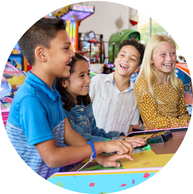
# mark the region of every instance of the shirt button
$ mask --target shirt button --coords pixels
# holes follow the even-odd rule
[[[80,111],[84,111],[84,109],[82,108],[80,108]]]

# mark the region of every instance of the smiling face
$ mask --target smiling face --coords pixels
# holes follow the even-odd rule
[[[153,53],[152,57],[151,62],[154,67],[155,70],[161,78],[162,77],[168,76],[169,73],[175,68],[176,62],[176,50],[173,44],[168,42],[167,43],[163,43],[158,46],[153,52]]]
[[[75,101],[76,104],[77,102],[77,97],[80,96],[86,96],[88,93],[89,85],[91,81],[90,76],[90,72],[88,64],[85,60],[79,60],[75,62],[74,67],[73,73],[71,73],[70,78],[66,80],[67,79],[63,80],[62,86],[71,94]]]
[[[74,57],[74,52],[71,50],[70,45],[71,47],[71,42],[69,36],[65,30],[60,30],[54,39],[50,41],[50,48],[48,49],[44,48],[46,53],[47,61],[48,62],[47,69],[48,73],[54,77],[69,77],[70,73],[69,74],[70,67],[67,65],[71,62],[73,55]]]
[[[135,47],[130,45],[125,45],[127,46],[123,46],[118,54],[117,58],[115,60],[115,64],[116,68],[115,73],[121,76],[126,77],[130,77],[133,73],[137,67],[139,63],[140,54],[139,53]]]

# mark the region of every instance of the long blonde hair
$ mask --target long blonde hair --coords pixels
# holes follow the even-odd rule
[[[157,97],[154,92],[154,87],[157,79],[160,83],[161,81],[161,79],[160,78],[153,68],[153,67],[151,64],[151,59],[153,55],[153,51],[161,44],[170,42],[169,43],[173,44],[174,48],[176,48],[175,43],[173,39],[166,35],[155,35],[151,37],[148,42],[144,53],[144,57],[142,62],[142,66],[140,70],[139,74],[136,80],[136,83],[143,77],[146,81],[148,89],[155,102],[160,104],[164,104],[164,102],[160,101]],[[178,81],[175,75],[175,68],[173,68],[173,69],[169,74],[167,79],[169,80],[171,84],[177,92],[179,96],[180,93],[180,88],[178,84]]]

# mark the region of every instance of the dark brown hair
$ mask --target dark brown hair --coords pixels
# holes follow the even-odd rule
[[[71,95],[62,85],[62,80],[64,79],[68,80],[70,77],[68,78],[56,78],[54,82],[54,84],[59,93],[60,93],[62,102],[63,102],[63,107],[65,110],[70,111],[75,105],[75,101],[73,97]],[[72,57],[72,62],[68,65],[71,67],[70,72],[70,76],[74,71],[75,63],[82,60],[86,61],[88,64],[88,61],[82,56],[76,53],[74,57]],[[87,96],[78,96],[77,99],[78,104],[81,104],[81,102],[86,106],[90,104],[91,102],[91,100],[89,94],[85,95]]]
[[[34,52],[36,47],[39,45],[43,46],[47,48],[50,48],[50,41],[56,37],[57,33],[61,30],[65,30],[66,27],[65,22],[64,20],[55,18],[42,18],[39,20],[28,29],[23,35],[18,42],[20,48],[22,53],[30,64],[31,65],[33,65],[35,62]]]
[[[139,65],[141,65],[143,58],[145,47],[144,45],[140,43],[136,40],[132,38],[133,39],[127,39],[125,40],[121,43],[119,45],[118,54],[122,48],[122,47],[130,45],[136,48],[140,55],[139,62],[138,66]]]

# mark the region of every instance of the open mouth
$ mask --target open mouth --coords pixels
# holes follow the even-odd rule
[[[120,65],[121,68],[128,69],[129,67],[127,65],[121,64]]]
[[[172,63],[167,63],[163,64],[163,66],[168,67],[172,67]]]
[[[82,88],[86,90],[90,89],[89,88],[89,86],[83,86]]]

